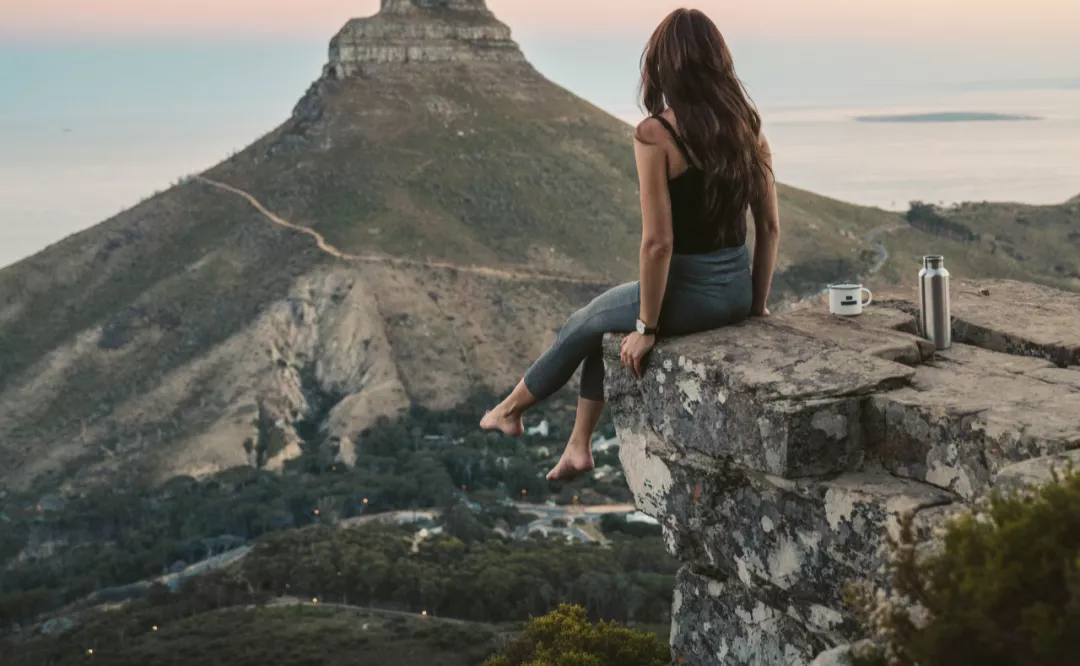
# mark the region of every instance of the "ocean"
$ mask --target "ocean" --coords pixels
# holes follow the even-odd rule
[[[326,48],[320,42],[289,45],[239,45],[208,48],[154,46],[153,57],[139,57],[139,47],[95,48],[91,57],[73,58],[71,51],[0,47],[0,261],[2,267],[109,217],[191,173],[203,170],[243,147],[285,119],[310,82],[318,76]],[[1016,201],[1041,204],[1058,203],[1080,193],[1080,89],[1001,89],[950,91],[938,85],[886,95],[853,87],[834,99],[819,94],[811,105],[775,92],[756,95],[776,157],[776,171],[780,181],[845,201],[900,211],[913,199],[943,204],[967,200]],[[860,114],[961,111],[1039,115],[1036,121],[948,123],[864,123],[853,120]],[[588,80],[577,79],[570,88],[631,123],[641,116],[633,106],[633,81],[619,87],[597,85],[593,96]],[[540,69],[559,82],[559,71],[549,72],[542,54],[531,56]]]
[[[828,107],[807,109],[791,108],[763,109],[768,135],[776,153],[777,175],[781,181],[846,201],[890,209],[905,209],[912,200],[946,204],[962,201],[1008,201],[1041,204],[1060,203],[1080,193],[1080,90],[1020,90],[929,95],[917,102],[885,107],[873,105]],[[923,123],[870,123],[853,121],[858,115],[988,111],[994,113],[1038,116],[1039,120]]]

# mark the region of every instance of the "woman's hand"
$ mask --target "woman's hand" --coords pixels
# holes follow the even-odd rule
[[[621,362],[633,373],[636,378],[640,379],[642,374],[641,367],[642,362],[655,345],[657,338],[653,335],[646,336],[635,332],[623,339],[621,350]]]

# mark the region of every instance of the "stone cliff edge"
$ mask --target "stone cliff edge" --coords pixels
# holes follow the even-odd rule
[[[645,377],[637,382],[619,363],[615,335],[606,340],[607,394],[621,442],[621,459],[639,508],[661,521],[669,550],[683,563],[674,594],[671,643],[675,663],[691,666],[807,666],[819,655],[861,637],[842,599],[846,583],[860,579],[884,585],[885,535],[896,532],[901,514],[914,513],[920,535],[929,540],[935,527],[991,489],[1049,481],[1052,469],[1080,459],[1080,295],[1008,280],[953,283],[954,347],[941,353],[917,336],[915,291],[897,290],[858,318],[835,318],[813,304],[784,314],[698,335],[661,342],[652,354]]]

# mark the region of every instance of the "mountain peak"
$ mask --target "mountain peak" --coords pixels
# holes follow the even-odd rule
[[[380,13],[400,13],[413,11],[417,9],[446,9],[460,11],[488,11],[485,0],[382,0]]]
[[[372,17],[351,20],[331,42],[327,75],[340,80],[361,73],[373,67],[414,63],[524,62],[525,58],[517,44],[512,40],[510,28],[498,20],[487,7],[485,0],[382,0],[380,12]]]

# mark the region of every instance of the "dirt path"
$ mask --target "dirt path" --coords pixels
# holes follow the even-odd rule
[[[862,237],[863,242],[873,245],[876,252],[876,257],[874,262],[869,268],[866,274],[858,276],[857,280],[864,280],[877,274],[883,267],[890,257],[889,249],[878,239],[884,235],[908,227],[903,224],[895,224],[873,228]],[[782,303],[775,308],[778,313],[789,309],[800,303],[821,296],[829,291],[826,285],[816,292],[804,295],[793,300]]]
[[[242,197],[273,224],[311,237],[322,252],[341,260],[354,262],[386,264],[393,266],[404,266],[440,270],[454,271],[506,280],[524,282],[547,282],[609,286],[611,282],[582,278],[576,278],[538,272],[517,272],[485,267],[456,265],[448,262],[432,262],[400,258],[383,255],[357,255],[345,253],[329,243],[320,233],[310,228],[289,222],[272,212],[250,193],[230,185],[201,176],[194,176],[194,179],[223,191]]]
[[[887,248],[883,242],[879,242],[878,238],[884,235],[900,229],[906,228],[907,225],[893,225],[874,228],[864,236],[864,241],[875,245],[877,253],[877,259],[870,269],[868,275],[871,276],[876,275],[888,260],[890,256]]]

